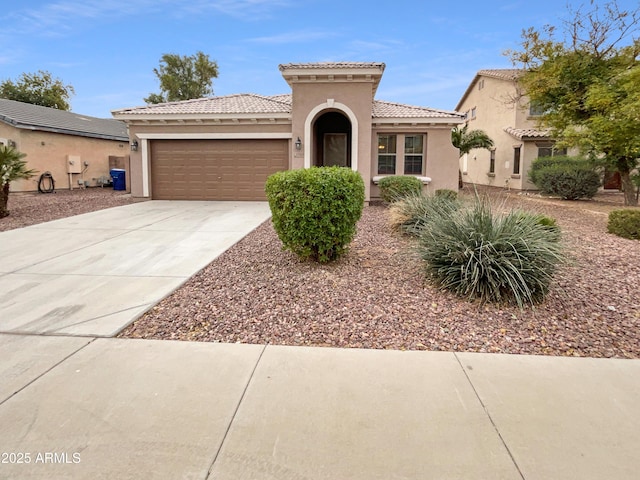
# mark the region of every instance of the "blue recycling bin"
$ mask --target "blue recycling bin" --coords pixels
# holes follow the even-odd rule
[[[126,190],[126,171],[123,169],[110,169],[110,175],[113,180],[113,186],[114,190],[122,190],[122,191]]]

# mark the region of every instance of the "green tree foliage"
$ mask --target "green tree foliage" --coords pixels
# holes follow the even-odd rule
[[[160,82],[160,93],[152,93],[143,100],[148,104],[152,104],[201,98],[213,94],[212,80],[218,77],[218,66],[216,61],[210,60],[209,56],[200,51],[194,55],[188,56],[182,56],[175,54],[164,54],[161,58],[159,67],[153,70]]]
[[[578,148],[585,154],[611,169],[620,172],[626,205],[637,205],[637,200],[631,174],[638,165],[640,153],[640,41],[637,36],[640,19],[640,7],[631,12],[621,10],[615,0],[600,5],[592,0],[590,11],[570,11],[572,18],[564,23],[565,41],[555,40],[556,27],[548,26],[541,32],[531,28],[523,32],[521,50],[508,52],[514,64],[523,68],[524,72],[520,79],[521,86],[531,100],[545,112],[541,117],[541,125],[550,128],[559,145]]]
[[[9,215],[8,206],[10,182],[15,180],[32,178],[36,171],[26,168],[27,163],[23,159],[26,155],[12,147],[0,145],[0,219]]]
[[[15,81],[9,79],[4,81],[0,85],[0,98],[1,98],[53,108],[66,111],[69,111],[71,107],[69,102],[71,95],[75,94],[74,88],[70,85],[66,85],[59,79],[52,77],[51,73],[41,70],[36,73],[23,73],[19,79]]]

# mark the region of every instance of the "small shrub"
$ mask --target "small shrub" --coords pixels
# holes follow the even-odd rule
[[[421,194],[411,194],[391,204],[389,209],[391,226],[395,229],[416,236],[420,236],[420,231],[438,216],[449,216],[460,208],[460,204],[456,199],[446,195],[425,195]]]
[[[438,189],[435,191],[435,195],[439,197],[444,197],[448,199],[453,201],[457,199],[458,197],[458,192],[448,189]]]
[[[412,194],[418,194],[422,192],[423,183],[419,179],[413,176],[390,176],[381,178],[378,184],[380,191],[381,198],[387,203],[391,203]]]
[[[438,217],[421,232],[418,252],[426,264],[427,276],[438,286],[470,300],[475,299],[485,302],[516,304],[521,308],[525,305],[541,302],[547,293],[553,274],[562,258],[560,236],[543,224],[539,216],[525,212],[514,211],[501,215],[495,215],[488,200],[479,198],[471,208],[458,210],[454,215]]]
[[[609,213],[607,229],[609,233],[612,233],[618,236],[629,239],[640,240],[640,210],[623,209],[619,210],[614,210]]]
[[[315,167],[308,169],[301,169],[278,172],[270,176],[267,180],[265,189],[272,214],[272,222],[284,248],[290,250],[301,258],[309,258],[323,263],[335,260],[346,251],[356,232],[356,224],[361,215],[364,203],[364,182],[358,173],[343,167]]]
[[[596,170],[587,160],[568,157],[543,157],[535,160],[529,173],[529,178],[543,193],[560,197],[567,200],[576,200],[582,198],[591,198],[597,193],[601,183],[600,175]]]

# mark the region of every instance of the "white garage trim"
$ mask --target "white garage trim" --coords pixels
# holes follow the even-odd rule
[[[332,99],[328,99],[325,103],[318,105],[312,109],[306,118],[304,128],[304,168],[311,168],[311,144],[310,140],[312,137],[311,129],[312,123],[317,114],[328,109],[338,110],[347,115],[351,123],[352,142],[351,143],[352,153],[351,157],[352,171],[358,171],[358,121],[356,116],[349,107],[339,102],[336,102]]]
[[[292,139],[292,133],[282,132],[271,133],[259,132],[239,132],[237,133],[139,133],[135,135],[140,139],[157,140],[174,140],[187,139],[210,140],[241,139]]]
[[[143,197],[147,198],[150,196],[149,171],[148,144],[148,140],[144,139],[141,139],[141,147],[142,169],[142,175]]]

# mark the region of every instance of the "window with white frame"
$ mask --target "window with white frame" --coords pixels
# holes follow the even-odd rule
[[[378,175],[395,175],[396,171],[396,163],[397,139],[396,135],[386,134],[378,135]]]
[[[404,175],[420,175],[423,173],[424,141],[424,135],[406,135],[404,143]]]

